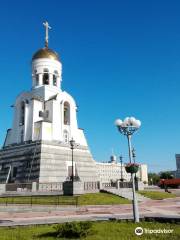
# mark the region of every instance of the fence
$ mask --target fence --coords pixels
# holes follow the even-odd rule
[[[23,204],[32,206],[33,205],[51,205],[58,206],[71,205],[78,206],[78,196],[62,196],[58,195],[50,196],[52,195],[36,196],[33,195],[29,196],[13,196],[9,197],[9,196],[0,197],[0,204],[5,204],[6,206],[14,204],[19,204],[23,205]]]

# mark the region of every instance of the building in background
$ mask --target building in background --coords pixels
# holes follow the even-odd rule
[[[175,172],[175,176],[176,178],[180,178],[180,154],[177,154],[175,155],[176,159],[176,164],[177,170]]]
[[[117,163],[116,158],[117,157],[113,155],[110,159],[111,159],[110,161],[106,163],[96,162],[97,172],[101,182],[103,183],[114,182],[121,179],[121,167],[122,169],[122,178],[127,182],[131,180],[131,174],[127,173],[125,169],[125,165],[123,164],[122,163],[122,168],[120,163]],[[147,166],[146,164],[140,164],[139,170],[136,175],[140,181],[145,182],[143,183],[148,183],[148,179]]]

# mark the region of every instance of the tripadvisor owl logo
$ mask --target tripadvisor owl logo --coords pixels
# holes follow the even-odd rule
[[[139,227],[136,227],[135,230],[135,234],[139,236],[143,234],[143,228]]]

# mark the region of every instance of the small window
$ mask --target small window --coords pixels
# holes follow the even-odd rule
[[[53,76],[53,85],[56,86],[57,86],[57,84],[58,72],[59,71],[55,70]]]
[[[49,85],[49,74],[48,73],[44,73],[43,76],[43,84],[45,85]]]
[[[66,125],[70,125],[70,106],[68,102],[65,102],[64,105],[64,124]]]
[[[57,75],[53,74],[53,85],[56,86],[57,86]]]
[[[21,103],[20,116],[20,121],[19,125],[24,125],[25,111],[25,103],[23,102]]]

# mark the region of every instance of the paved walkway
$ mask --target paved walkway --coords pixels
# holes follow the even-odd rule
[[[132,208],[132,204],[122,204],[120,205],[107,205],[79,206],[81,207],[67,206],[60,207],[54,206],[33,206],[31,207],[27,205],[7,205],[9,206],[0,205],[0,226],[9,226],[24,225],[54,223],[59,223],[76,220],[106,220],[110,218],[125,219],[133,218]],[[150,200],[140,203],[139,206],[140,217],[149,216],[158,217],[162,216],[167,217],[175,217],[180,218],[180,197],[175,198],[162,200]]]
[[[114,194],[118,196],[120,196],[127,199],[132,200],[133,200],[133,196],[132,189],[130,188],[121,188],[117,189],[115,188],[111,188],[109,189],[104,189],[104,191]],[[140,194],[139,195],[136,191],[136,197],[138,201],[143,202],[149,200],[150,200],[150,199]]]

